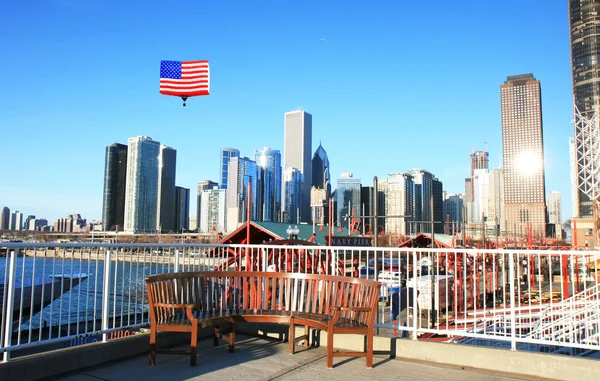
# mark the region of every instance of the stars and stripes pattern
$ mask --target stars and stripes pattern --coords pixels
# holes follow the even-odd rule
[[[189,61],[170,61],[162,60],[160,68],[160,94],[179,96],[190,96],[209,95],[210,91],[210,84],[209,65],[207,60]]]

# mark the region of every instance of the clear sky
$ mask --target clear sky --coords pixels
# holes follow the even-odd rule
[[[329,155],[334,185],[341,172],[350,172],[370,186],[374,175],[385,179],[389,173],[420,167],[436,175],[449,193],[464,193],[464,179],[469,175],[471,150],[485,149],[484,140],[489,143],[490,169],[501,166],[500,86],[508,75],[532,73],[541,81],[545,148],[546,189],[562,192],[563,220],[571,216],[568,137],[573,136],[568,13],[567,0],[441,1],[268,1],[205,1],[26,0],[6,2],[0,13],[0,72],[4,73],[0,90],[0,205],[52,221],[67,214],[80,213],[89,220],[101,218],[105,148],[116,142],[127,144],[127,138],[143,134],[177,149],[177,185],[196,191],[197,182],[207,179],[217,181],[221,146],[238,148],[244,156],[253,157],[254,150],[268,146],[283,151],[283,114],[301,107],[313,115],[313,153],[320,141]],[[211,96],[190,99],[184,109],[179,98],[159,95],[159,63],[163,60],[209,60],[211,67]],[[195,216],[195,196],[190,213]]]

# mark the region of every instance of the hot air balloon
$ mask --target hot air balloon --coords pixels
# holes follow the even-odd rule
[[[160,67],[160,93],[162,94],[181,97],[183,101],[183,106],[186,107],[186,101],[189,97],[210,95],[210,81],[209,64],[207,60],[187,61],[176,61],[162,60]]]

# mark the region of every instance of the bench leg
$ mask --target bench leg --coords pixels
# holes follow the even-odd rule
[[[333,329],[329,328],[327,332],[327,367],[332,369],[333,365],[333,342],[334,336]]]
[[[228,348],[230,353],[234,353],[235,349],[235,338],[236,328],[236,324],[234,321],[231,326],[231,332],[229,335],[229,346]]]
[[[305,338],[303,347],[307,349],[311,346],[310,345],[309,326],[304,326],[304,334]]]
[[[150,367],[155,365],[156,351],[156,343],[157,333],[155,328],[151,328],[150,332],[149,347],[149,363]]]
[[[198,331],[199,327],[192,327],[191,336],[191,345],[190,362],[190,366],[196,366],[197,354],[197,353]]]
[[[292,317],[290,320],[289,333],[288,338],[289,344],[290,354],[294,354],[295,352],[295,327],[294,320]]]
[[[220,335],[219,326],[217,326],[214,328],[213,339],[213,344],[214,346],[218,346],[219,345],[219,341]]]
[[[367,335],[367,347],[366,364],[367,369],[371,369],[373,365],[373,334],[371,330],[371,333]]]

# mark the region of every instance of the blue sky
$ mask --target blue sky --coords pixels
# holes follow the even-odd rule
[[[545,148],[546,189],[562,192],[563,221],[571,215],[568,140],[573,134],[567,1],[506,0],[499,2],[465,1],[404,2],[400,1],[339,2],[299,1],[222,2],[190,1],[169,2],[93,0],[27,0],[6,4],[0,14],[0,42],[3,52],[0,69],[4,75],[0,95],[0,205],[52,220],[76,212],[91,220],[101,218],[105,147],[116,142],[125,143],[130,136],[145,135],[177,149],[177,184],[195,191],[198,180],[218,179],[220,147],[237,147],[244,156],[253,157],[253,151],[267,146],[283,151],[283,113],[300,107],[313,115],[313,152],[321,141],[329,156],[334,180],[343,172],[351,172],[365,184],[372,184],[373,175],[383,179],[390,173],[417,167],[427,169],[440,179],[449,193],[462,193],[470,168],[469,155],[473,149],[485,149],[484,140],[489,143],[490,169],[501,166],[501,128],[499,88],[508,75],[532,73],[541,81]],[[159,95],[159,64],[162,59],[179,60],[209,59],[211,66],[211,96],[190,99],[184,109],[179,98]]]

